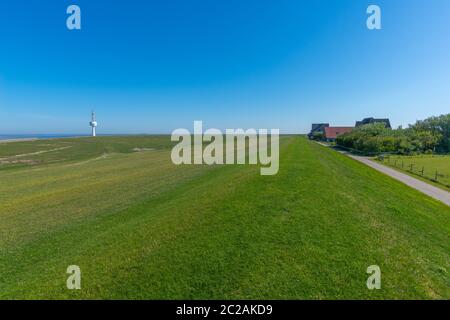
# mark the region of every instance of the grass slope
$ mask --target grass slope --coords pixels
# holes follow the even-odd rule
[[[192,298],[201,299],[264,298],[323,299],[354,298],[358,299],[383,298],[450,298],[450,280],[448,276],[450,211],[448,207],[396,181],[334,151],[309,142],[301,137],[283,137],[281,146],[279,175],[261,177],[257,166],[173,166],[170,161],[170,152],[164,149],[137,153],[116,153],[91,161],[73,161],[0,171],[0,298],[140,298]],[[82,289],[77,291],[66,290],[66,267],[72,264],[80,265],[82,272]],[[382,290],[369,291],[366,287],[366,268],[373,264],[380,265],[382,273]],[[168,137],[160,137],[145,145],[163,145]]]

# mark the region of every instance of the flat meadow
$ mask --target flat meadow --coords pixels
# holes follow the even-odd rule
[[[432,183],[450,192],[450,155],[417,155],[415,156],[390,156],[382,161],[384,164],[404,172]]]
[[[173,165],[170,156],[172,143],[169,136],[129,136],[41,140],[0,144],[0,299],[450,299],[449,252],[450,208],[443,204],[331,149],[315,144],[300,136],[282,136],[280,140],[280,167],[277,176],[261,176],[258,165]],[[81,290],[68,290],[66,286],[68,265],[79,265],[82,275]],[[367,290],[367,268],[372,265],[381,266],[382,286],[380,290]]]

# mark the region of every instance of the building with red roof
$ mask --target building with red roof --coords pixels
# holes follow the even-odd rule
[[[351,132],[352,131],[354,127],[325,127],[324,130],[324,138],[328,141],[334,141],[337,137],[338,136],[342,134]]]

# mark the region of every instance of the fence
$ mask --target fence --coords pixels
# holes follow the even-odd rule
[[[421,164],[414,163],[412,159],[393,158],[389,155],[382,155],[377,157],[377,161],[378,160],[392,167],[398,168],[411,174],[419,176],[423,178],[450,188],[450,175],[444,173],[435,168]]]

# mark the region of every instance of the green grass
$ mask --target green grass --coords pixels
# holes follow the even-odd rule
[[[400,183],[345,156],[300,137],[283,137],[281,141],[279,174],[275,176],[260,176],[258,166],[237,165],[215,166],[171,165],[168,136],[131,138],[116,145],[122,138],[81,139],[89,151],[78,145],[81,154],[66,155],[64,161],[50,162],[58,158],[50,156],[38,164],[7,168],[0,173],[0,298],[9,299],[25,298],[150,299],[288,299],[383,299],[450,299],[449,251],[450,208]],[[66,290],[66,267],[73,264],[79,265],[82,272],[82,290]],[[369,291],[366,286],[367,266],[378,264],[382,272],[382,290]],[[28,153],[43,141],[7,145],[9,155]],[[151,151],[129,152],[130,146],[156,149]],[[91,144],[102,146],[100,151]]]
[[[383,161],[384,164],[397,169],[406,173],[422,179],[423,180],[438,186],[448,191],[450,190],[450,155],[422,155],[418,156],[391,156]]]
[[[43,165],[48,164],[92,159],[106,154],[119,153],[129,153],[136,152],[135,148],[142,149],[148,149],[167,150],[174,144],[165,136],[160,136],[156,135],[150,136],[143,135],[141,136],[132,136],[98,137],[94,139],[89,137],[58,139],[49,139],[33,141],[27,141],[11,143],[4,143],[0,144],[0,170],[29,166]]]

